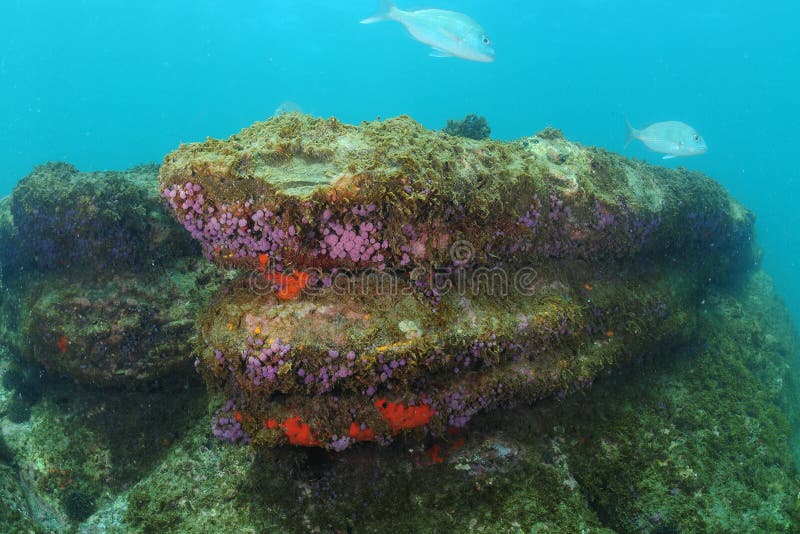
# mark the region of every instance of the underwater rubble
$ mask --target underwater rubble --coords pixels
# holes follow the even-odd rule
[[[667,170],[567,141],[553,128],[514,142],[478,141],[427,130],[407,117],[353,126],[292,113],[255,124],[228,139],[183,145],[157,166],[142,166],[120,173],[85,173],[63,163],[37,167],[0,206],[0,531],[55,532],[622,532],[794,532],[800,524],[797,423],[797,333],[768,276],[760,270],[753,215],[713,180],[685,169]]]

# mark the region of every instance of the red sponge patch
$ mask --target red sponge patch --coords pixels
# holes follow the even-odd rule
[[[415,428],[427,424],[436,412],[427,405],[412,406],[408,406],[398,403],[389,402],[384,399],[379,399],[375,401],[375,405],[389,424],[392,432],[397,432],[401,430]]]

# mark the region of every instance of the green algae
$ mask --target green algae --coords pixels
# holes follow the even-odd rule
[[[784,395],[797,392],[783,352],[767,348],[752,334],[768,323],[791,324],[785,312],[773,316],[769,284],[761,274],[750,280],[748,292],[713,296],[704,316],[699,343],[678,357],[651,362],[647,368],[630,370],[611,380],[607,388],[598,388],[591,399],[567,399],[558,407],[542,409],[541,417],[555,417],[566,422],[555,434],[574,467],[575,477],[595,509],[611,527],[620,532],[638,532],[664,524],[674,524],[681,532],[791,532],[800,524],[800,510],[795,496],[799,477],[788,446],[792,432],[788,415],[796,411],[796,405],[787,412]],[[731,305],[743,313],[731,314]]]
[[[1,301],[0,339],[22,358],[49,370],[99,387],[152,382],[160,378],[189,373],[193,319],[223,275],[198,258],[198,248],[168,215],[158,194],[156,165],[144,165],[122,172],[85,173],[68,164],[54,163],[37,167],[17,185],[13,194],[0,207],[0,217],[6,223],[0,231],[0,263],[6,287]]]
[[[69,519],[76,522],[82,522],[92,515],[95,511],[95,504],[93,499],[84,493],[79,491],[73,491],[68,494],[64,500],[64,509]]]
[[[182,532],[202,532],[205,524],[238,531],[325,532],[578,532],[654,532],[671,528],[681,532],[793,532],[800,523],[797,499],[800,483],[791,455],[789,418],[784,403],[794,387],[786,355],[798,353],[789,318],[776,301],[767,278],[757,272],[741,290],[714,290],[706,300],[699,339],[665,358],[646,358],[596,381],[592,388],[568,397],[477,416],[466,432],[437,442],[443,463],[432,463],[431,445],[404,444],[386,448],[362,446],[340,454],[311,454],[301,450],[275,449],[260,455],[248,447],[227,447],[206,442],[207,427],[198,424],[171,452],[158,469],[143,478],[129,494],[125,524],[134,532],[155,532],[166,526]]]
[[[165,157],[158,180],[179,221],[204,245],[207,258],[244,271],[225,286],[200,320],[203,341],[197,366],[214,393],[238,406],[219,417],[236,420],[259,447],[290,443],[339,449],[365,426],[365,439],[389,440],[392,433],[425,424],[432,435],[441,436],[447,427],[512,401],[529,401],[576,390],[616,366],[645,355],[666,354],[695,337],[701,300],[710,283],[725,284],[757,264],[759,255],[753,239],[754,217],[713,180],[691,171],[661,169],[604,151],[575,145],[553,131],[509,143],[458,138],[428,130],[406,116],[354,126],[292,113],[257,123],[226,140],[184,145]],[[350,286],[369,270],[393,278],[395,293]],[[515,277],[527,268],[537,287],[508,287],[503,295],[496,293],[497,276]],[[472,286],[460,292],[439,291],[433,280],[439,271],[447,284],[466,274]],[[386,415],[387,401],[406,407],[426,403],[427,416]],[[311,291],[273,294],[271,285],[290,285],[311,272]],[[356,253],[333,255],[326,249],[347,231],[360,237],[347,242]],[[377,266],[357,252],[364,242],[381,247]],[[328,274],[341,267],[347,271],[328,286]],[[266,269],[273,260],[284,269],[279,275]],[[303,428],[293,439],[289,421]]]
[[[2,434],[0,434],[0,462],[10,465],[14,463],[14,450],[10,449],[5,440]]]
[[[31,415],[31,408],[29,404],[19,397],[15,397],[12,401],[7,404],[6,409],[5,417],[13,423],[23,423],[29,420]]]
[[[36,522],[33,518],[24,491],[18,481],[16,473],[11,467],[0,463],[0,529],[4,532],[34,533],[45,532]]]
[[[205,402],[202,389],[194,383],[163,385],[156,391],[97,391],[85,389],[73,383],[50,379],[44,397],[33,409],[29,423],[6,428],[10,448],[14,451],[19,471],[23,475],[31,507],[37,510],[37,520],[52,531],[69,531],[69,521],[82,522],[86,517],[70,516],[70,496],[77,493],[94,502],[102,509],[111,505],[116,496],[162,462],[166,453],[202,415]]]
[[[423,265],[448,265],[451,244],[465,239],[471,243],[478,263],[492,266],[500,259],[529,264],[548,259],[553,242],[574,241],[575,249],[563,253],[595,261],[606,255],[629,257],[645,246],[654,252],[693,253],[702,249],[716,253],[698,241],[694,218],[712,218],[715,225],[729,227],[731,231],[714,232],[723,250],[739,245],[738,262],[753,264],[757,253],[748,241],[740,239],[752,231],[753,216],[730,198],[719,184],[696,172],[661,169],[603,151],[584,147],[547,133],[509,143],[465,139],[427,130],[406,116],[349,127],[334,119],[323,120],[290,113],[251,126],[228,139],[185,145],[166,156],[159,176],[163,191],[191,183],[201,188],[206,213],[230,210],[247,221],[259,208],[280,214],[280,228],[295,228],[299,236],[314,235],[316,223],[327,209],[346,218],[351,206],[376,205],[375,218],[387,224],[381,236],[389,241],[387,267],[397,267],[401,247],[409,244],[401,229],[409,223],[427,236]],[[301,268],[314,267],[312,244],[302,241],[300,253],[289,245],[279,250],[284,262]],[[221,247],[205,251],[219,263],[249,268],[257,252],[246,250],[242,258]],[[551,222],[549,202],[553,196],[570,206],[569,221]],[[518,221],[531,206],[537,206],[543,216],[533,236]],[[658,227],[647,241],[621,221],[639,222],[659,220]],[[617,223],[598,228],[599,209],[615,216]],[[535,247],[519,251],[513,243],[533,238]],[[179,206],[176,213],[183,222],[186,215]]]
[[[552,342],[534,363],[543,380],[531,387],[495,348],[482,356],[497,369],[473,377],[467,388],[483,395],[499,382],[510,386],[500,409],[477,415],[462,433],[449,433],[439,424],[435,440],[417,430],[385,448],[362,443],[341,454],[281,447],[282,435],[255,434],[270,448],[229,447],[209,435],[210,415],[228,385],[221,375],[206,374],[213,396],[207,398],[191,372],[131,388],[133,376],[104,392],[65,382],[52,382],[24,425],[2,419],[0,428],[18,465],[0,472],[0,528],[10,531],[201,532],[635,532],[792,532],[798,529],[798,474],[792,459],[792,423],[798,422],[796,370],[797,337],[765,274],[747,272],[759,258],[752,239],[753,216],[707,178],[685,171],[664,171],[569,143],[552,131],[509,145],[464,144],[457,147],[403,119],[363,129],[380,141],[391,179],[406,176],[422,187],[465,151],[479,173],[454,177],[430,196],[384,188],[369,192],[368,179],[358,191],[383,195],[403,205],[382,214],[435,222],[429,198],[464,201],[486,189],[471,215],[515,214],[527,204],[514,183],[515,173],[531,173],[545,191],[577,195],[576,217],[585,217],[597,201],[662,219],[646,245],[621,233],[622,247],[610,253],[555,260],[533,255],[519,261],[535,263],[542,287],[531,302],[486,295],[475,297],[476,323],[466,322],[457,302],[443,299],[434,314],[427,300],[378,301],[370,292],[354,299],[308,298],[272,306],[275,297],[251,294],[245,278],[232,274],[216,300],[208,300],[209,286],[223,275],[210,269],[198,274],[196,259],[173,263],[159,272],[180,290],[188,317],[205,308],[198,338],[191,339],[201,359],[209,357],[206,344],[237,346],[250,332],[240,317],[270,313],[303,319],[316,304],[337,302],[371,311],[373,326],[341,328],[347,342],[372,350],[406,340],[421,344],[416,349],[392,348],[415,362],[413,371],[433,377],[447,367],[425,368],[422,357],[438,344],[454,353],[485,333],[515,336],[519,312],[541,317],[541,326],[585,323],[598,308],[605,317],[591,328]],[[281,194],[319,201],[318,209],[350,197],[360,179],[357,166],[375,156],[354,128],[339,123],[294,117],[235,137],[238,145],[208,143],[239,158],[218,184],[235,195],[264,191],[259,172],[293,166]],[[265,405],[310,410],[308,420],[350,422],[346,398],[333,408],[322,399],[280,395]],[[337,149],[326,148],[334,138],[346,146],[350,176],[332,188],[314,171],[315,184],[302,180],[302,169],[336,162]],[[19,343],[18,324],[33,302],[12,285],[3,295],[4,339]],[[62,505],[73,491],[93,498],[99,509],[80,526],[71,524]],[[389,142],[404,134],[427,160],[411,157]],[[308,335],[304,357],[316,358],[330,344]],[[505,186],[478,167],[499,162]],[[55,305],[77,296],[55,281]],[[263,132],[269,132],[275,148],[260,154]],[[227,166],[227,159],[203,154],[205,165]],[[447,373],[435,379],[438,388],[459,382]],[[531,153],[533,163],[515,160],[516,149]],[[0,413],[6,413],[10,393],[0,392]],[[55,317],[43,316],[37,327],[58,325]],[[437,340],[425,335],[450,328],[452,334]],[[361,378],[375,370],[375,360],[368,357]],[[460,229],[488,236],[479,224]],[[497,161],[480,163],[484,148]],[[449,150],[447,158],[437,159],[436,150]]]
[[[480,117],[475,114],[470,114],[460,121],[449,119],[445,127],[442,131],[450,135],[458,136],[476,140],[489,139],[491,132],[488,122],[484,117]]]

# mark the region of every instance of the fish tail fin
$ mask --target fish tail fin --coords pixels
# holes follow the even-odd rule
[[[369,24],[393,19],[395,13],[397,9],[391,0],[381,0],[379,9],[374,15],[360,21],[363,24]]]
[[[627,130],[627,135],[624,147],[627,147],[632,140],[636,139],[638,132],[631,124],[625,115],[623,115],[623,119]]]

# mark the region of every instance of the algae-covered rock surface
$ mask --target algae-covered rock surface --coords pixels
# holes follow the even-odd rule
[[[202,391],[194,379],[161,386],[158,391],[115,390],[87,388],[76,383],[51,377],[46,381],[47,389],[33,406],[29,420],[18,422],[8,420],[8,402],[0,403],[2,437],[12,460],[3,474],[8,485],[16,484],[24,497],[16,507],[20,511],[17,517],[29,516],[33,532],[75,532],[79,524],[110,505],[118,495],[161,462],[165,453],[189,426],[195,425],[204,405]],[[0,532],[17,532],[25,523],[16,520],[3,523],[0,514]],[[4,389],[3,396],[14,398],[16,390]],[[14,368],[5,366],[0,372],[9,373]]]
[[[213,421],[215,435],[231,442],[250,442],[259,447],[289,443],[341,451],[359,441],[387,443],[401,433],[443,437],[450,427],[462,428],[477,412],[579,390],[607,371],[636,357],[666,355],[695,338],[701,299],[710,283],[725,284],[758,263],[759,255],[753,236],[754,216],[708,177],[681,169],[673,172],[572,143],[552,129],[514,142],[479,141],[427,130],[408,117],[351,125],[289,113],[254,125],[227,139],[184,145],[166,157],[159,176],[163,198],[213,262],[238,269],[239,275],[220,292],[201,319],[202,342],[196,365],[211,388],[227,401]]]
[[[202,295],[202,280],[212,278],[211,269],[194,261],[189,261],[179,270],[149,276],[143,273],[130,273],[88,278],[50,274],[30,283],[20,297],[24,303],[19,309],[24,311],[16,322],[15,340],[22,356],[40,364],[50,371],[69,376],[86,383],[102,386],[129,386],[140,382],[145,383],[167,375],[184,374],[191,370],[192,337],[194,332],[194,321]]]
[[[0,255],[5,277],[23,269],[59,270],[78,269],[94,272],[135,268],[157,261],[168,262],[176,256],[191,253],[193,246],[166,216],[156,199],[156,184],[152,177],[159,171],[156,165],[142,165],[124,172],[82,172],[67,163],[50,163],[37,167],[17,184],[12,195],[5,200],[10,214],[4,213],[3,217],[8,222],[0,235]]]
[[[63,163],[39,167],[0,203],[0,532],[319,532],[504,532],[537,533],[796,532],[800,527],[800,478],[796,464],[800,341],[769,277],[759,269],[753,215],[710,178],[684,169],[666,170],[570,142],[553,128],[514,142],[467,139],[427,130],[407,117],[355,125],[285,113],[226,139],[183,145],[157,166],[141,166],[121,173],[85,173]]]
[[[64,521],[48,523],[55,532],[74,526],[80,532],[386,532],[662,532],[795,532],[800,516],[797,498],[800,487],[789,440],[796,414],[794,373],[789,365],[800,349],[790,320],[763,273],[755,273],[738,290],[716,290],[708,293],[697,342],[671,353],[671,357],[641,359],[599,379],[579,393],[477,416],[469,427],[438,440],[378,447],[366,443],[337,454],[294,447],[263,450],[225,444],[209,435],[210,412],[200,389],[169,397],[128,396],[114,399],[85,395],[65,384],[53,390],[53,400],[68,394],[75,399],[66,409],[47,399],[25,425],[2,424],[20,474],[32,469],[43,479],[37,491],[48,495]],[[70,523],[62,507],[67,490],[58,485],[72,480],[72,485],[93,496],[98,510],[82,524]],[[82,433],[86,451],[69,450],[74,433]],[[130,425],[136,409],[150,415],[140,426]],[[101,462],[86,461],[91,454],[105,459]]]
[[[0,206],[3,223],[0,229],[0,262],[4,286],[0,324],[0,338],[20,357],[56,373],[96,386],[129,386],[148,383],[165,376],[184,373],[190,369],[194,319],[219,278],[219,272],[199,259],[198,247],[170,217],[157,193],[157,165],[143,165],[124,172],[81,172],[69,164],[55,163],[36,167]]]
[[[203,245],[208,256],[218,262],[246,267],[256,265],[259,254],[268,254],[275,263],[299,267],[371,267],[408,270],[416,266],[457,266],[473,263],[495,265],[500,261],[528,264],[552,258],[581,258],[591,260],[632,255],[644,248],[689,252],[706,249],[709,264],[721,260],[705,242],[712,235],[722,251],[738,246],[743,257],[727,255],[726,262],[748,262],[753,254],[748,236],[753,216],[728,196],[720,185],[701,174],[683,170],[671,171],[571,143],[552,130],[511,143],[471,140],[425,129],[407,116],[355,126],[296,114],[285,114],[241,131],[229,139],[184,145],[167,156],[159,174],[163,194],[182,223]]]

